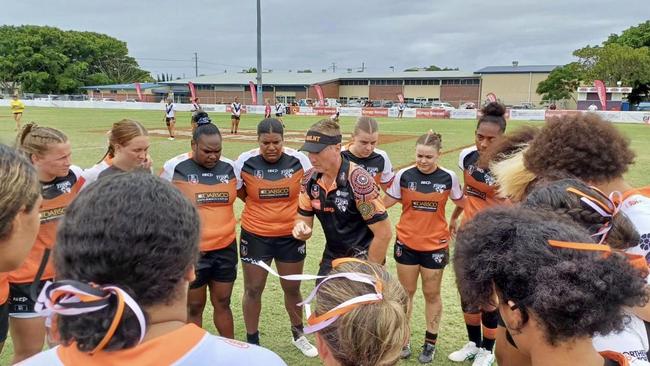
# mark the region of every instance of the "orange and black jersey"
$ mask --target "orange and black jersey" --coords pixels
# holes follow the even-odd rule
[[[46,249],[52,249],[55,243],[56,231],[59,223],[65,212],[66,208],[77,195],[84,184],[85,180],[82,176],[82,171],[79,167],[71,166],[68,175],[64,177],[58,177],[52,181],[48,182],[41,182],[41,193],[43,200],[39,210],[40,214],[40,227],[34,245],[27,258],[19,268],[9,273],[9,282],[14,283],[29,283],[33,281],[38,269]],[[54,277],[54,269],[50,258],[45,270],[40,279],[50,279]]]
[[[222,157],[214,168],[208,169],[197,164],[192,158],[191,153],[185,153],[171,159],[164,164],[160,177],[171,182],[198,208],[201,221],[201,237],[200,250],[204,252],[226,248],[235,240],[235,231],[236,221],[233,206],[236,196],[237,181],[233,161]]]
[[[321,179],[322,175],[311,170],[306,173],[301,190],[298,211],[301,215],[308,216],[316,215],[320,222],[326,238],[326,244],[323,258],[327,260],[348,256],[353,256],[368,249],[373,238],[373,234],[368,225],[373,224],[388,218],[385,207],[379,196],[379,188],[367,171],[343,158],[337,177],[332,187],[325,187]]]
[[[448,247],[450,236],[445,215],[445,208],[448,198],[459,200],[463,198],[463,193],[458,178],[453,171],[440,167],[428,174],[424,174],[414,166],[399,171],[386,194],[402,202],[402,214],[397,225],[397,239],[410,248],[419,251],[432,251]]]
[[[344,147],[341,153],[343,157],[365,169],[374,179],[377,184],[381,186],[382,184],[386,185],[390,184],[394,177],[395,176],[391,162],[386,152],[379,149],[374,149],[373,153],[368,158],[360,158],[354,155],[349,149],[349,144]]]
[[[478,167],[479,153],[476,147],[474,146],[461,151],[459,159],[459,167],[463,170],[464,176],[464,191],[466,198],[466,202],[463,213],[463,223],[470,219],[477,213],[485,208],[504,202],[497,197],[496,179],[491,175],[490,171]]]
[[[258,148],[241,154],[235,163],[235,173],[239,178],[239,189],[243,188],[246,192],[245,206],[241,218],[241,225],[248,232],[265,237],[277,237],[290,236],[292,231],[298,206],[298,200],[301,184],[305,171],[311,169],[311,164],[305,155],[291,148],[284,148],[280,159],[274,163],[267,162],[262,156]]]

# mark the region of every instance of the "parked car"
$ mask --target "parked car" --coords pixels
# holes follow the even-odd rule
[[[641,102],[637,107],[637,111],[650,111],[650,102]]]
[[[517,105],[514,105],[510,108],[515,109],[535,109],[535,105],[532,103],[528,102],[524,102]]]
[[[463,104],[462,104],[459,109],[476,109],[476,107],[475,103],[471,102],[467,102]]]
[[[112,102],[116,101],[116,99],[112,98],[102,98],[102,101],[105,102],[109,101]]]
[[[364,106],[365,102],[364,102],[360,100],[348,100],[347,105],[349,107],[360,107]]]
[[[431,109],[436,109],[451,110],[455,110],[456,108],[452,105],[450,103],[444,102],[435,101],[431,103]]]
[[[138,102],[134,99],[126,99],[125,102],[129,102],[133,103]]]
[[[410,101],[412,102],[407,102],[406,105],[409,108],[421,108],[425,107],[426,102],[422,101]]]

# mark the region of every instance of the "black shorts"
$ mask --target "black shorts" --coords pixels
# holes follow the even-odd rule
[[[295,263],[304,261],[306,254],[306,242],[295,239],[293,236],[275,237],[262,237],[247,231],[242,226],[240,241],[240,254],[242,261],[261,260],[267,262],[274,260],[285,263]]]
[[[405,265],[419,265],[428,269],[444,269],[449,261],[449,252],[448,247],[432,251],[417,251],[410,248],[403,243],[397,240],[394,247],[394,258],[397,263]]]
[[[170,123],[175,123],[175,117],[166,117],[165,120],[167,126],[169,126],[172,124]]]
[[[240,116],[231,115],[231,120],[235,120],[239,121],[240,120]]]
[[[190,289],[195,289],[207,285],[209,281],[222,282],[234,282],[237,276],[237,244],[235,239],[229,246],[224,248],[201,253],[195,272],[196,278],[190,285]]]
[[[281,113],[276,113],[275,116],[277,117],[281,117],[284,115]]]
[[[0,343],[4,343],[7,338],[8,331],[9,327],[9,301],[6,301],[4,304],[0,305]]]
[[[30,290],[33,283],[10,283],[10,290],[8,303],[9,305],[9,311],[10,316],[18,318],[29,318],[36,317],[37,315],[34,310],[35,302],[31,297]],[[37,289],[37,295],[41,290],[47,281],[48,280],[41,280]]]

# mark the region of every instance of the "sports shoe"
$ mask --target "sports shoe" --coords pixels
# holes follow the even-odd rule
[[[477,353],[474,359],[472,366],[492,366],[495,360],[495,357],[493,353],[483,348],[479,348]]]
[[[307,357],[313,358],[318,356],[318,352],[316,348],[311,344],[310,343],[308,339],[307,339],[304,335],[295,340],[292,340],[293,345],[297,348]]]
[[[422,364],[431,363],[435,355],[435,345],[429,344],[430,343],[425,343],[422,347],[422,351],[418,358],[418,362]]]
[[[467,360],[473,359],[477,354],[479,350],[475,343],[470,341],[463,346],[460,350],[453,352],[448,355],[449,360],[456,362],[463,362]]]
[[[173,137],[169,137],[168,140],[173,141],[176,139]]]
[[[403,347],[401,352],[400,354],[400,358],[403,359],[409,359],[412,353],[410,343]]]

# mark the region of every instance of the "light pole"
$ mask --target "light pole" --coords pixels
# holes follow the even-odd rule
[[[264,104],[263,97],[262,67],[262,60],[261,37],[261,0],[257,0],[257,99],[258,105]]]

